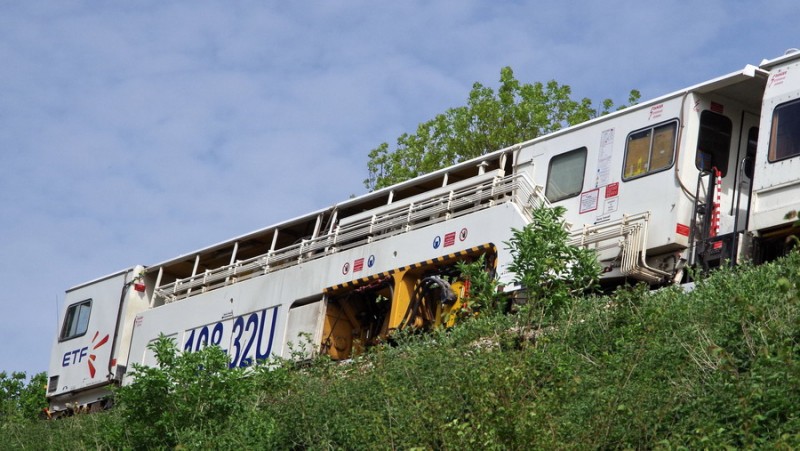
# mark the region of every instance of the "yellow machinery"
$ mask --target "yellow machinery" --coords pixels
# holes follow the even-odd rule
[[[321,345],[321,354],[327,354],[334,360],[346,359],[361,352],[366,347],[384,342],[394,331],[410,327],[417,329],[428,329],[453,325],[464,298],[468,296],[468,281],[464,280],[457,268],[457,263],[474,261],[482,255],[486,255],[487,270],[494,271],[496,251],[493,245],[483,245],[464,251],[411,265],[326,289],[327,306]]]

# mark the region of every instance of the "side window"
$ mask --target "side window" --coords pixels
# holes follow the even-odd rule
[[[730,119],[720,114],[706,110],[701,113],[696,158],[696,165],[697,169],[708,171],[714,168],[720,171],[723,178],[727,173],[729,159],[732,128],[732,123]]]
[[[587,147],[582,147],[554,157],[550,160],[546,185],[545,195],[550,202],[554,202],[578,195],[582,191],[584,178],[586,160],[587,156]]]
[[[631,133],[627,139],[623,175],[623,180],[628,180],[640,177],[669,168],[673,165],[677,127],[677,120]]]
[[[770,137],[770,143],[768,156],[770,162],[774,162],[800,155],[800,100],[794,100],[794,101],[777,106],[773,112],[772,125]]]
[[[86,300],[69,306],[65,318],[61,334],[61,340],[66,340],[84,335],[87,331],[91,309],[91,300]]]

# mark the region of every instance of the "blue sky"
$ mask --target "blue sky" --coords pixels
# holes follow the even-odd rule
[[[625,102],[629,89],[639,89],[646,100],[781,55],[789,47],[800,47],[800,9],[795,0],[756,2],[721,0],[659,2],[601,1],[315,1],[156,1],[100,2],[62,0],[30,2],[0,2],[0,283],[0,371],[46,372],[65,289],[136,264],[152,264],[363,194],[368,152],[450,107],[463,105],[474,81],[496,88],[501,66],[511,66],[521,82],[556,80],[572,87],[574,96]]]

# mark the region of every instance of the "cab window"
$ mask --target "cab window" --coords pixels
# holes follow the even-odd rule
[[[795,100],[776,107],[773,113],[772,124],[770,139],[770,145],[768,154],[770,162],[774,162],[800,155],[800,100]]]
[[[676,141],[677,121],[667,123],[636,131],[627,136],[623,174],[623,180],[629,180],[645,176],[672,167]]]
[[[88,328],[89,318],[91,310],[91,300],[86,300],[69,306],[65,318],[61,335],[61,340],[66,340],[84,335]]]
[[[587,154],[587,147],[582,147],[554,157],[550,160],[546,185],[545,195],[549,202],[554,202],[575,196],[582,192]]]

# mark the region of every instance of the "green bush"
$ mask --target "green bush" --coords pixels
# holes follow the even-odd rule
[[[229,369],[229,356],[217,346],[210,346],[195,352],[179,353],[173,339],[162,336],[150,345],[156,356],[158,366],[134,365],[132,373],[133,382],[118,389],[115,398],[121,421],[125,424],[125,428],[118,431],[121,442],[147,449],[164,446],[204,447],[209,439],[225,432],[228,424],[237,420],[249,404],[246,400],[253,394],[251,378],[246,376],[244,368]]]
[[[543,206],[533,210],[533,222],[521,229],[513,229],[512,237],[506,244],[512,256],[512,263],[507,267],[514,275],[514,282],[520,285],[527,295],[527,307],[535,320],[541,325],[559,316],[579,296],[596,287],[600,274],[600,269],[595,253],[591,250],[568,245],[568,233],[563,224],[563,215],[567,209],[560,207],[548,208]]]
[[[33,376],[28,380],[25,372],[13,372],[9,374],[5,372],[0,372],[0,424],[4,424],[17,421],[32,420],[39,418],[47,406],[46,395],[47,378],[46,373],[39,373]]]

